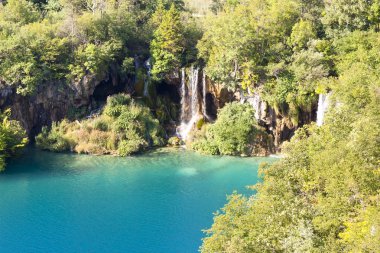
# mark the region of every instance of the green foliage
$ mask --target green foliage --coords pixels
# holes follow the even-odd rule
[[[32,94],[39,84],[65,78],[69,84],[73,81],[80,82],[85,75],[105,77],[111,68],[119,72],[121,76],[129,75],[134,73],[134,54],[141,55],[147,54],[153,31],[149,23],[151,16],[155,9],[156,0],[132,1],[116,1],[111,0],[91,1],[77,0],[73,1],[61,0],[51,0],[46,4],[38,2],[38,9],[31,1],[21,0],[10,0],[0,5],[0,77],[6,84],[16,88],[18,93],[24,95]],[[183,1],[165,1],[165,7],[173,3],[179,8],[183,5]]]
[[[198,45],[199,56],[207,62],[206,69],[207,75],[214,81],[222,83],[228,87],[235,88],[241,78],[241,73],[243,70],[244,59],[250,58],[254,62],[257,56],[253,50],[255,39],[251,33],[250,24],[250,14],[242,7],[234,10],[219,14],[218,16],[210,16],[206,21],[205,32]]]
[[[152,72],[153,76],[157,79],[162,79],[173,70],[179,68],[181,61],[181,55],[184,49],[184,39],[182,33],[183,27],[180,18],[180,14],[176,8],[174,3],[169,10],[164,12],[161,22],[158,27],[155,31],[153,40],[151,44],[151,54],[153,58],[153,67]]]
[[[377,252],[379,248],[380,224],[379,220],[380,180],[379,162],[380,158],[380,118],[379,114],[380,106],[379,86],[380,80],[377,70],[380,65],[377,57],[380,53],[378,34],[371,32],[356,32],[336,41],[336,65],[338,77],[327,84],[332,93],[331,108],[326,117],[325,124],[321,127],[312,124],[299,129],[291,141],[284,146],[284,157],[274,164],[262,166],[263,183],[252,187],[257,193],[248,197],[236,194],[232,195],[224,208],[216,214],[213,226],[206,233],[200,252]]]
[[[371,4],[368,18],[371,23],[375,28],[375,29],[378,33],[379,29],[380,23],[380,2],[379,0],[376,0],[372,1],[372,6]]]
[[[369,26],[368,17],[369,17],[370,3],[372,1],[360,0],[341,0],[339,1],[325,1],[325,13],[322,19],[323,24],[326,26],[326,33],[330,36],[340,36],[352,31],[365,29]]]
[[[308,42],[311,40],[316,39],[316,34],[314,30],[313,24],[309,21],[301,20],[293,26],[291,35],[290,36],[290,42],[291,46],[298,50],[306,47]]]
[[[195,141],[192,145],[192,148],[201,152],[209,154],[234,155],[251,155],[258,154],[261,146],[267,146],[267,137],[265,131],[258,126],[254,116],[254,111],[251,105],[234,102],[228,104],[219,111],[217,120],[214,124],[207,126],[205,137]]]
[[[74,59],[74,64],[68,66],[71,72],[70,76],[80,80],[84,75],[89,74],[93,74],[98,75],[103,73],[107,71],[109,66],[115,59],[122,49],[122,43],[115,41],[108,41],[99,47],[95,45],[90,43],[84,46],[79,47],[75,54]]]
[[[54,123],[49,131],[45,126],[42,131],[36,138],[37,146],[43,149],[54,151],[74,151],[79,153],[98,154],[114,154],[122,156],[130,155],[155,146],[162,146],[165,144],[164,131],[157,120],[153,118],[152,114],[148,108],[135,102],[131,97],[123,94],[119,94],[108,98],[107,103],[101,115],[94,118],[81,121],[70,122],[66,120],[59,123]]]
[[[233,90],[248,90],[257,92],[272,106],[284,110],[279,110],[283,116],[288,117],[295,111],[301,110],[310,112],[316,102],[315,89],[319,80],[329,75],[331,66],[327,53],[318,48],[321,43],[318,36],[322,35],[320,17],[323,7],[321,3],[297,0],[287,1],[279,1],[250,0],[246,1],[224,1],[223,8],[218,7],[218,15],[209,15],[204,22],[204,35],[198,44],[199,56],[205,62],[207,75],[215,82]],[[288,110],[293,107],[293,111]]]
[[[56,152],[60,152],[67,151],[71,150],[72,146],[71,144],[70,146],[70,139],[65,137],[64,135],[67,130],[67,129],[69,122],[67,121],[63,121],[59,124],[55,123],[52,124],[50,131],[47,127],[43,127],[41,132],[36,138],[36,142],[39,148]]]
[[[191,15],[184,8],[183,0],[125,0],[121,1],[107,0],[94,1],[78,0],[50,0],[46,2],[21,0],[10,0],[0,3],[0,71],[1,81],[17,89],[18,93],[22,95],[32,95],[40,84],[66,81],[67,84],[81,85],[87,80],[100,80],[109,76],[110,72],[115,75],[119,75],[123,80],[135,74],[135,59],[146,58],[151,49],[155,62],[153,75],[160,79],[168,73],[174,71],[185,61],[195,61],[197,54],[195,46],[202,33]]]
[[[37,21],[40,17],[40,15],[34,5],[30,1],[24,0],[7,0],[7,4],[4,6],[0,6],[0,20],[11,23],[11,22],[16,23],[20,25],[22,25],[30,23]]]
[[[9,119],[10,115],[10,110],[7,110],[0,114],[0,171],[4,170],[6,165],[5,160],[6,158],[15,153],[22,148],[28,143],[28,138],[27,138],[25,130],[23,129],[18,121],[11,120]]]

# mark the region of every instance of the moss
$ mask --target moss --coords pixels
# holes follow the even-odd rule
[[[201,118],[201,119],[197,121],[196,126],[196,127],[198,130],[202,129],[203,126],[205,122],[204,118]]]

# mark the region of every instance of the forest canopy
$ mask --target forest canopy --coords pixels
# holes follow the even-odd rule
[[[148,0],[137,1],[129,0],[105,0],[97,1],[77,0],[73,1],[59,0],[41,1],[9,0],[0,4],[0,73],[1,81],[16,88],[18,93],[25,95],[32,94],[39,84],[56,80],[65,80],[69,82],[80,82],[84,75],[101,76],[108,72],[112,65],[120,73],[126,75],[133,75],[134,59],[136,55],[143,58],[148,56],[151,42],[155,66],[162,65],[163,70],[156,70],[160,73],[181,64],[184,51],[196,46],[178,42],[178,38],[170,37],[169,34],[181,37],[183,32],[190,36],[192,30],[180,29],[182,23],[192,23],[191,16],[184,11],[184,2],[177,0],[168,0],[164,1]],[[168,61],[161,58],[162,54],[173,54],[172,59]],[[175,27],[164,27],[169,24],[174,16],[176,20]],[[165,50],[163,38],[170,46],[170,51]],[[179,45],[178,49],[172,49],[172,45]],[[166,22],[160,22],[161,17]],[[182,13],[180,19],[179,9]]]

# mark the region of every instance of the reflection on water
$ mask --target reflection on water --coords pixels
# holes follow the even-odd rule
[[[183,168],[178,171],[179,174],[185,176],[193,176],[197,174],[198,174],[198,172],[196,168],[193,168],[189,167],[187,168]]]

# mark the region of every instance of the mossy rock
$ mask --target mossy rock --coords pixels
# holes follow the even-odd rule
[[[176,136],[172,136],[174,137],[169,138],[168,143],[169,146],[179,146],[183,145],[183,141],[178,137]]]
[[[202,119],[198,120],[196,126],[197,130],[201,130],[203,126],[205,123],[205,122],[204,118],[200,118]]]

